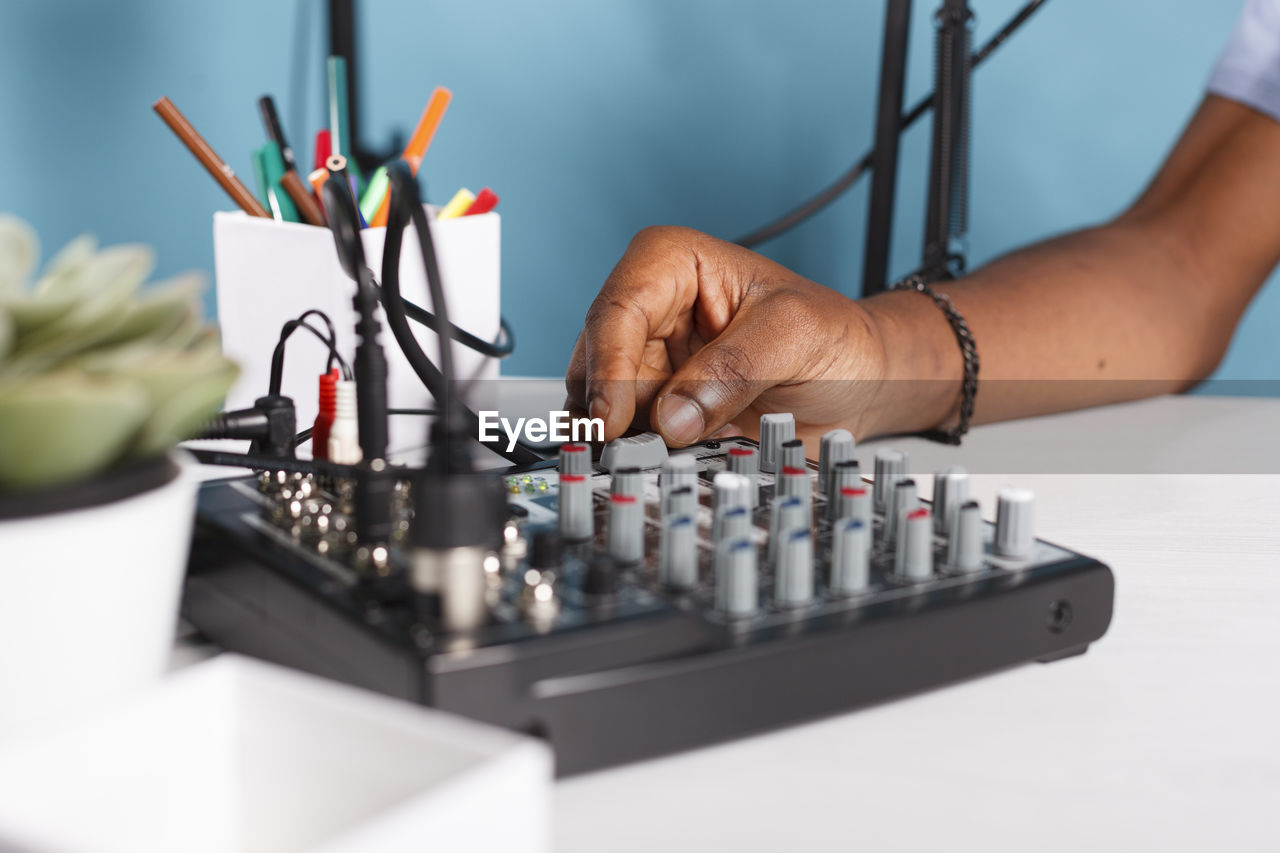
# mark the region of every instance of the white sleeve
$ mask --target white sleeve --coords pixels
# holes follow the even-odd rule
[[[1231,99],[1280,120],[1280,0],[1247,0],[1233,33],[1212,74],[1207,88],[1209,92]]]

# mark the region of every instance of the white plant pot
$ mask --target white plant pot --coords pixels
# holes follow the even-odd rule
[[[38,733],[148,685],[165,673],[172,648],[182,582],[188,557],[198,479],[191,457],[175,452],[176,474],[161,485],[123,499],[65,511],[0,521],[0,745]]]

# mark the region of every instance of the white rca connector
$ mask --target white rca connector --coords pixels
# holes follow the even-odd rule
[[[359,463],[362,459],[362,451],[359,443],[356,384],[353,380],[337,380],[336,386],[335,414],[329,437],[328,453],[330,462],[349,465]]]

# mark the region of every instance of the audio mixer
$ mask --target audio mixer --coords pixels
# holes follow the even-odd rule
[[[764,415],[759,440],[729,438],[671,451],[653,434],[624,437],[602,447],[564,444],[555,460],[503,473],[509,518],[477,574],[409,560],[402,538],[414,509],[406,481],[395,488],[396,536],[385,549],[362,548],[350,534],[351,490],[340,478],[278,472],[206,484],[200,497],[196,539],[184,597],[184,616],[210,639],[228,648],[546,738],[555,750],[558,774],[566,775],[721,741],[894,698],[1013,665],[1077,655],[1105,633],[1112,611],[1113,577],[1101,562],[1034,537],[1034,496],[1025,489],[1002,488],[990,522],[970,495],[968,473],[954,466],[937,473],[930,502],[921,498],[902,451],[878,449],[870,482],[854,457],[854,437],[842,429],[826,434],[812,462],[789,414]]]

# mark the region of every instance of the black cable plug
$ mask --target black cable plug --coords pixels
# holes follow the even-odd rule
[[[222,413],[214,416],[198,439],[230,439],[251,440],[250,454],[276,457],[293,458],[296,429],[296,414],[293,400],[285,396],[273,394],[256,399],[254,407]]]

